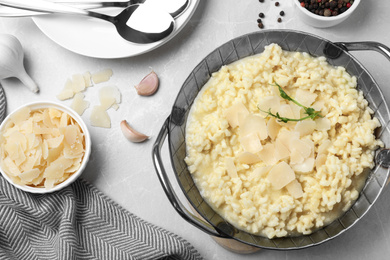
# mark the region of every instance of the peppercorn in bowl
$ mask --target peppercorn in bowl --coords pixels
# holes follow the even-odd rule
[[[297,10],[297,14],[305,23],[314,27],[321,28],[325,28],[334,26],[344,21],[351,16],[356,9],[360,3],[360,0],[292,0]]]

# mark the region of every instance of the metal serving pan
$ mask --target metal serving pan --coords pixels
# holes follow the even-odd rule
[[[264,31],[248,34],[234,39],[224,44],[212,52],[197,65],[185,81],[174,103],[171,113],[165,122],[158,136],[153,148],[153,159],[156,171],[166,195],[179,214],[187,221],[208,234],[217,237],[230,238],[254,247],[280,250],[299,249],[317,245],[336,237],[350,228],[367,213],[380,194],[386,184],[389,173],[388,169],[390,157],[387,149],[376,150],[376,166],[370,173],[358,199],[348,211],[330,224],[308,235],[270,239],[260,236],[253,235],[234,227],[217,214],[203,199],[195,185],[184,161],[186,154],[185,132],[187,119],[192,103],[203,86],[210,78],[212,73],[217,71],[224,65],[229,64],[245,57],[264,52],[264,47],[275,42],[287,51],[307,52],[313,56],[325,56],[331,65],[345,67],[350,74],[357,77],[358,89],[362,90],[371,107],[382,126],[377,132],[377,137],[383,141],[386,147],[390,146],[390,131],[388,127],[390,119],[388,106],[378,85],[364,67],[351,55],[349,51],[371,50],[380,52],[390,60],[390,49],[382,44],[375,42],[353,42],[335,43],[314,35],[302,32],[289,30],[264,30]],[[161,156],[161,149],[167,135],[172,167],[180,187],[191,205],[204,220],[196,216],[184,207],[172,186],[165,170]]]

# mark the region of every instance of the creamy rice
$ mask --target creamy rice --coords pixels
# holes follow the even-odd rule
[[[272,238],[303,234],[308,234],[332,221],[349,208],[358,197],[362,182],[366,178],[365,170],[374,167],[374,150],[379,146],[383,146],[382,142],[374,138],[374,129],[380,126],[379,121],[371,116],[372,112],[363,96],[362,92],[356,89],[356,78],[349,75],[343,67],[334,67],[328,64],[324,57],[315,58],[306,53],[283,51],[277,44],[271,44],[259,55],[249,57],[224,67],[215,73],[199,94],[192,106],[186,131],[187,156],[185,160],[196,184],[202,196],[215,211],[236,227],[247,232]],[[266,173],[254,175],[256,168],[267,166],[264,161],[251,164],[240,163],[236,156],[243,152],[238,129],[230,126],[225,115],[227,109],[237,102],[243,103],[250,113],[265,116],[258,110],[258,103],[262,98],[275,95],[274,82],[284,87],[291,97],[295,97],[295,93],[299,89],[308,91],[317,95],[314,105],[321,108],[321,112],[330,122],[330,130],[317,130],[303,137],[314,142],[313,156],[317,155],[319,146],[329,139],[331,144],[327,151],[326,161],[320,166],[307,173],[295,172],[296,180],[302,185],[303,197],[295,198],[284,188],[277,190],[272,186]],[[228,174],[225,162],[226,157],[233,158],[237,173],[236,178]],[[297,123],[289,123],[282,126],[280,131],[289,130]],[[261,142],[263,146],[272,141],[269,137]],[[290,158],[282,159],[289,164]]]

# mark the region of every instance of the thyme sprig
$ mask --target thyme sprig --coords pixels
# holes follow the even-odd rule
[[[275,114],[271,112],[271,108],[267,111],[262,110],[258,107],[259,110],[267,114],[267,116],[271,116],[276,118],[280,121],[286,123],[290,121],[293,122],[302,121],[307,119],[311,119],[314,120],[318,118],[323,118],[322,114],[321,116],[321,111],[317,111],[313,108],[304,106],[297,101],[292,98],[283,90],[279,84],[275,82],[275,85],[278,87],[280,95],[284,100],[290,101],[303,108],[305,112],[304,113],[308,115],[306,116],[298,119],[294,119],[280,116],[278,112]]]

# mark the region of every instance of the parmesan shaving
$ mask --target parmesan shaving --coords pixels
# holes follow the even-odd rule
[[[30,114],[31,111],[29,107],[24,107],[22,108],[16,112],[15,111],[14,115],[9,119],[16,125],[22,124],[21,123],[29,118]]]
[[[74,95],[75,94],[73,86],[73,83],[69,78],[66,82],[64,87],[60,94],[57,95],[57,98],[60,100],[64,100],[72,98]]]
[[[111,126],[111,121],[109,116],[105,108],[101,106],[94,106],[90,116],[90,121],[92,126],[100,127],[105,128],[110,128]]]
[[[291,118],[295,119],[297,118],[293,111],[291,106],[288,104],[283,104],[279,107],[279,111],[278,111],[281,117]],[[284,124],[286,123],[281,123]]]
[[[297,149],[293,148],[291,150],[290,159],[290,163],[293,164],[298,164],[303,163],[303,162],[305,158],[303,156]]]
[[[269,97],[265,97],[259,101],[258,108],[259,108],[262,115],[267,116],[267,113],[261,111],[269,111],[275,114],[278,112],[280,105],[280,98],[277,96],[267,96]]]
[[[293,139],[291,142],[292,150],[296,150],[297,151],[304,157],[302,158],[308,158],[310,155],[312,151],[311,149],[312,149],[311,145],[304,141],[299,139]]]
[[[233,105],[225,111],[225,116],[230,126],[233,128],[237,127],[239,124],[239,117],[241,118],[245,118],[249,113],[248,109],[245,106],[245,105],[240,102],[238,102]]]
[[[327,159],[327,155],[323,154],[321,154],[317,156],[315,162],[315,166],[317,170],[322,166],[325,165]]]
[[[267,138],[268,136],[267,128],[265,120],[262,117],[251,114],[247,116],[246,117],[243,122],[240,126],[240,134],[244,136],[250,134],[257,134],[261,141]]]
[[[275,155],[275,145],[272,143],[267,143],[263,148],[258,154],[262,161],[266,163],[268,165],[274,165],[277,161]]]
[[[300,132],[299,133],[301,137],[307,135],[311,134],[316,128],[316,122],[312,120],[305,120],[297,122],[297,123],[294,130],[298,132]]]
[[[276,161],[278,161],[289,157],[290,156],[290,152],[288,148],[278,139],[277,139],[275,143],[275,157]]]
[[[292,165],[292,169],[293,168],[295,172],[305,173],[309,173],[310,172],[314,169],[315,159],[313,158],[307,158],[300,164]]]
[[[299,88],[298,88],[295,95],[295,100],[304,106],[309,107],[313,104],[316,99],[318,95],[309,91],[303,90]]]
[[[263,148],[258,136],[256,133],[251,133],[247,135],[240,138],[240,140],[241,144],[245,151],[252,153],[256,153],[262,150]]]
[[[232,178],[236,178],[238,177],[237,170],[235,166],[233,158],[229,157],[228,156],[225,160],[225,164],[227,171],[228,175]]]
[[[281,127],[276,121],[277,120],[273,117],[268,120],[267,127],[268,134],[271,138],[273,141],[278,135],[279,131]]]
[[[318,130],[322,131],[325,130],[325,131],[330,130],[331,126],[331,123],[329,119],[324,117],[325,118],[319,118],[315,120],[315,125],[316,123],[315,129]]]
[[[80,74],[76,74],[72,76],[72,88],[74,93],[78,93],[82,91],[86,88],[84,76]]]
[[[101,71],[100,71],[96,73],[92,74],[92,79],[95,84],[98,84],[103,82],[107,82],[111,77],[113,75],[113,71],[110,69],[106,69]]]
[[[255,180],[253,181],[257,181],[265,175],[269,171],[271,167],[267,166],[269,167],[259,167],[257,168],[250,174],[249,179],[250,181]]]
[[[103,108],[106,110],[112,107],[121,103],[121,94],[118,88],[114,86],[104,86],[106,87],[102,87],[99,91],[99,98],[102,109]]]
[[[326,140],[322,142],[318,148],[318,150],[317,154],[319,155],[324,154],[326,155],[328,153],[328,149],[331,147],[332,143],[329,139],[326,139]]]
[[[83,75],[85,86],[86,87],[91,87],[93,84],[91,76],[91,73],[88,71],[83,74]]]
[[[88,108],[90,104],[89,102],[84,100],[85,95],[81,93],[77,93],[74,97],[71,106],[71,108],[76,111],[79,115],[82,115],[87,108]]]
[[[295,179],[295,173],[287,163],[283,161],[273,166],[272,168],[269,172],[267,178],[275,189],[278,190],[284,187]]]
[[[303,194],[302,186],[296,179],[286,185],[286,187],[291,196],[292,196],[296,199],[300,198],[304,195]]]
[[[258,162],[262,160],[256,155],[252,153],[248,152],[243,152],[238,156],[238,160],[240,163],[249,164],[253,164]]]
[[[295,119],[297,119],[301,118],[301,114],[302,108],[298,106],[295,104],[291,104],[290,106],[291,110],[293,113]]]

